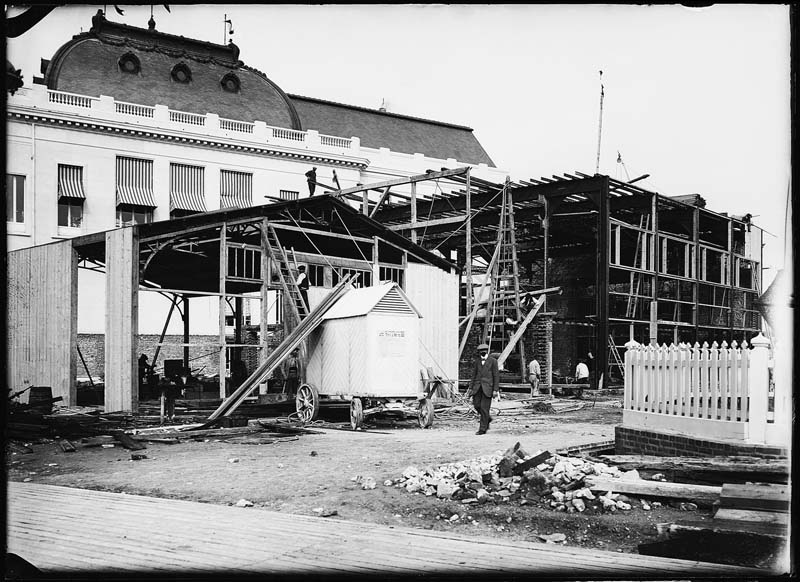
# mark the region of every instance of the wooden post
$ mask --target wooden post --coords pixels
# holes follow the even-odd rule
[[[189,344],[190,333],[189,306],[189,296],[185,294],[183,296],[183,338],[184,344]],[[189,368],[190,353],[189,353],[190,349],[188,345],[184,345],[183,351],[183,365],[185,368]]]
[[[369,190],[365,189],[362,193],[362,214],[369,216]]]
[[[595,338],[595,348],[594,352],[596,360],[593,372],[594,376],[594,387],[597,388],[597,381],[601,376],[608,379],[609,341],[609,328],[608,315],[609,295],[608,291],[609,271],[609,235],[610,223],[609,200],[609,180],[608,176],[602,176],[598,202],[599,210],[598,214],[597,253],[598,262],[596,282],[597,306],[597,312],[596,324],[594,328]]]
[[[106,257],[106,314],[105,337],[105,411],[138,411],[138,370],[136,354],[136,340],[138,332],[138,315],[139,257],[138,240],[135,236],[135,228],[126,228],[109,231],[105,234]]]
[[[550,206],[549,200],[545,195],[540,195],[540,201],[542,201],[544,205],[544,216],[542,220],[543,232],[543,280],[542,284],[543,288],[548,288],[548,277],[549,245]],[[547,310],[547,297],[545,297],[545,302],[542,309]]]
[[[770,340],[760,333],[750,342],[753,347],[750,354],[749,361],[750,368],[748,378],[749,382],[748,389],[749,411],[748,434],[748,441],[752,443],[764,443],[766,439],[768,401],[769,383],[769,354]]]
[[[261,348],[259,354],[259,363],[263,364],[269,354],[268,335],[268,320],[269,304],[268,300],[269,286],[271,279],[271,263],[266,239],[267,233],[268,218],[263,218],[261,226],[261,274],[262,278],[261,291],[261,300],[260,311],[261,315],[260,326],[260,342]]]
[[[373,237],[372,258],[372,285],[376,285],[380,282],[379,251],[379,239],[378,235]]]
[[[465,201],[466,205],[465,212],[465,243],[466,295],[466,313],[471,313],[472,309],[472,263],[471,240],[471,191],[470,170],[467,168],[466,177],[466,194]]]
[[[657,301],[653,300],[650,304],[649,323],[649,341],[650,345],[657,345]]]
[[[220,228],[219,253],[219,314],[218,318],[219,332],[219,392],[221,400],[226,397],[226,369],[227,359],[226,348],[225,319],[226,303],[225,299],[226,285],[227,261],[227,224],[223,223]]]
[[[692,279],[694,300],[693,313],[694,335],[693,341],[696,343],[698,340],[699,314],[699,281],[701,277],[700,261],[699,232],[699,208],[694,208],[692,212],[692,238],[693,242],[692,246],[694,255],[694,271]]]
[[[411,217],[410,217],[412,226],[411,233],[411,238],[412,242],[417,243],[417,231],[416,227],[417,219],[417,199],[416,182],[412,182],[410,186],[411,186]]]

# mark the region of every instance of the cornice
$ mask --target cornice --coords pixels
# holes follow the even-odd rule
[[[369,160],[362,158],[349,158],[332,155],[316,154],[290,148],[268,147],[244,143],[226,142],[221,140],[193,135],[187,135],[176,132],[163,131],[130,126],[116,125],[99,121],[74,118],[59,117],[42,112],[35,113],[9,109],[7,113],[7,119],[13,120],[33,122],[102,134],[107,134],[172,143],[177,143],[211,149],[234,151],[275,158],[301,160],[318,164],[363,169],[369,165]]]

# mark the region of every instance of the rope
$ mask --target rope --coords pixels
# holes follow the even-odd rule
[[[435,179],[435,188],[434,192],[431,196],[430,200],[429,211],[426,221],[426,225],[421,236],[419,241],[420,246],[426,235],[429,221],[432,214],[433,204],[437,191],[442,194],[442,191],[439,183],[439,179]],[[449,205],[452,207],[452,204]]]
[[[334,209],[334,213],[342,224],[346,231],[348,235],[352,238],[353,236],[342,218],[339,213],[337,209]],[[362,252],[360,247],[356,241],[353,241],[357,249],[365,262],[370,263],[372,261],[367,258]]]
[[[313,241],[308,235],[305,231],[294,218],[291,214],[287,214],[291,221],[296,225],[318,253],[328,265],[329,267],[334,268],[332,264],[328,260],[325,255]]]
[[[489,200],[480,208],[471,212],[470,218],[474,218],[474,217],[485,209],[496,200],[497,196],[502,195],[502,190],[497,192],[497,194]],[[461,229],[466,227],[466,220],[461,225],[435,247],[431,250],[436,250],[443,244],[448,241],[451,237],[458,233]],[[485,247],[482,242],[478,244]]]

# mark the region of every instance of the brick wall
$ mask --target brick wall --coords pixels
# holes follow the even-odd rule
[[[78,334],[78,346],[92,377],[104,377],[104,334]],[[218,370],[218,350],[213,346],[190,347],[190,366],[194,373],[200,375],[216,375]],[[138,340],[137,355],[143,353],[147,354],[151,364],[160,335],[139,335]],[[162,346],[156,365],[156,372],[160,373],[165,359],[183,359],[183,346]],[[190,343],[217,342],[218,336],[200,335],[190,336]],[[88,375],[78,355],[77,376],[82,378]],[[169,335],[164,337],[165,342],[183,343],[183,336]]]
[[[788,457],[788,452],[786,448],[749,444],[736,444],[720,441],[696,439],[681,435],[641,430],[619,426],[615,428],[615,454],[634,454],[664,456],[686,456],[695,457],[740,455],[764,457]]]

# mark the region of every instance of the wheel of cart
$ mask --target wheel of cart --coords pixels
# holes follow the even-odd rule
[[[434,415],[434,406],[432,400],[428,398],[424,398],[419,402],[418,421],[420,428],[428,428],[433,425]]]
[[[363,424],[364,417],[363,412],[363,405],[361,399],[357,397],[353,397],[350,402],[350,418],[351,428],[354,430],[358,430]]]
[[[307,384],[303,384],[297,389],[296,400],[296,411],[300,420],[304,422],[310,422],[317,419],[319,413],[320,399],[318,391],[313,385]]]

